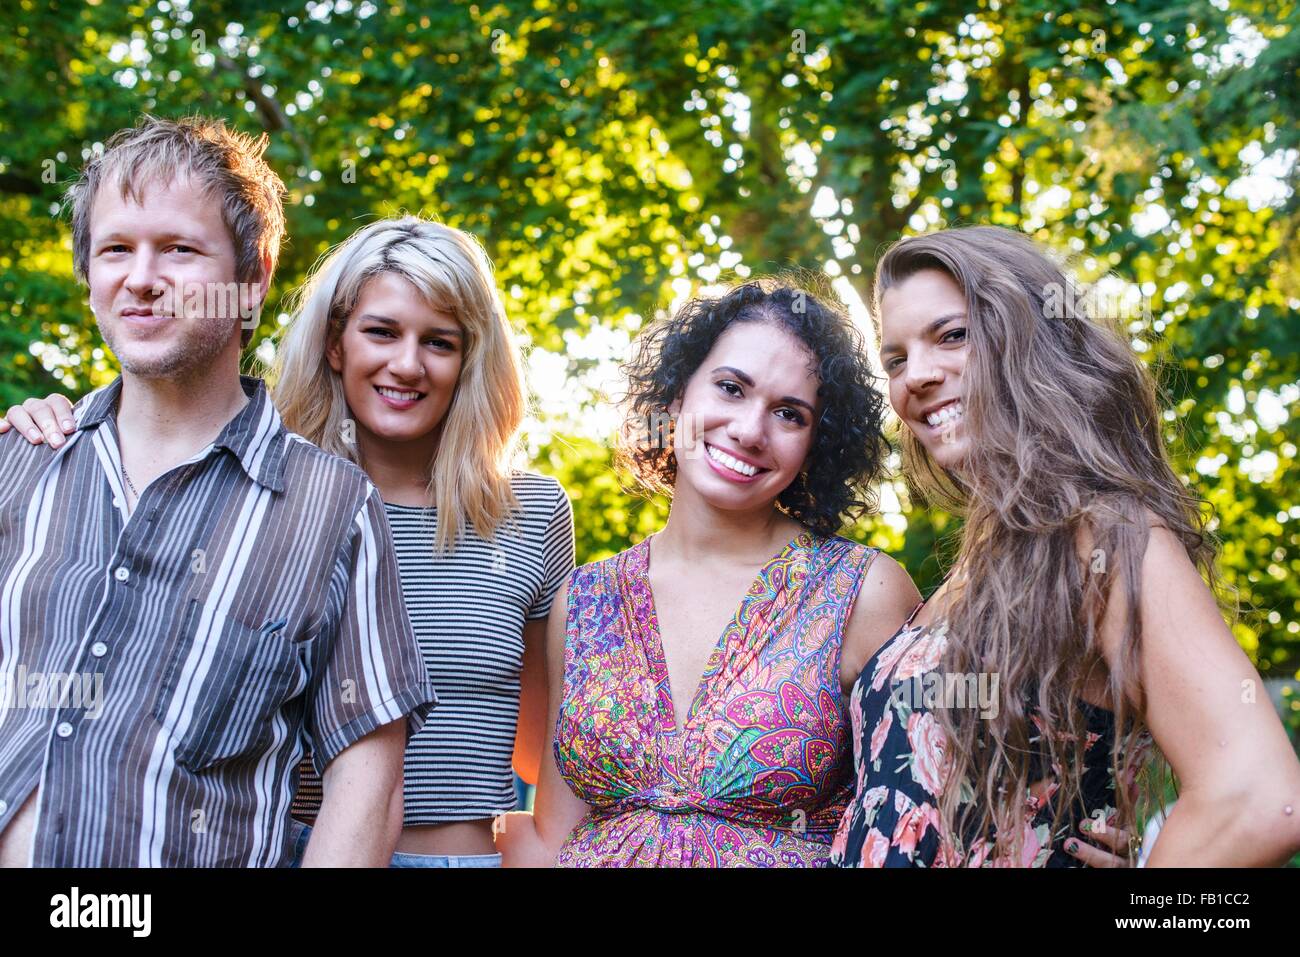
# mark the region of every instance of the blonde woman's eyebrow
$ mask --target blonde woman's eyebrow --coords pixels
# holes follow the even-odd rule
[[[370,321],[389,326],[398,326],[401,324],[397,320],[390,317],[376,314],[367,313],[358,317],[358,321]],[[434,334],[446,337],[452,337],[463,338],[462,330],[449,328],[435,328],[426,331],[430,334]]]

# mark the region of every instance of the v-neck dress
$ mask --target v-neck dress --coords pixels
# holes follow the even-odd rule
[[[822,866],[827,862],[832,838],[853,791],[851,725],[840,683],[841,636],[863,577],[877,550],[835,536],[822,538],[804,530],[761,569],[714,648],[682,726],[678,730],[648,574],[649,538],[614,557],[576,569],[569,581],[563,693],[553,740],[559,774],[592,810],[567,838],[556,860],[560,866]]]

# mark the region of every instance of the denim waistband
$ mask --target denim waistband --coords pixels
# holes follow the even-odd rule
[[[389,866],[393,868],[488,868],[501,867],[502,857],[500,853],[469,855],[432,855],[395,852]],[[290,867],[300,868],[312,828],[294,819],[290,820],[290,838],[292,843],[293,855]]]

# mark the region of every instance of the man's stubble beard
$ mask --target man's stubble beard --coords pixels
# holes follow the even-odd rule
[[[165,352],[145,358],[135,358],[130,355],[130,346],[125,350],[119,348],[116,333],[97,318],[97,323],[101,336],[117,358],[123,371],[138,378],[151,379],[185,380],[200,377],[210,369],[214,361],[227,347],[232,336],[236,337],[242,334],[240,319],[180,319],[185,324],[184,335]]]

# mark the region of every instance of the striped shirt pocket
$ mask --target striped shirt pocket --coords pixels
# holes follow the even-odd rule
[[[183,622],[181,636],[164,673],[153,716],[169,731],[176,763],[195,773],[244,756],[261,759],[274,739],[297,734],[303,709],[289,710],[285,706],[306,689],[309,681],[308,650],[311,641],[292,642],[285,634],[286,619],[273,618],[256,630],[215,610],[209,613],[200,599],[193,599]]]

